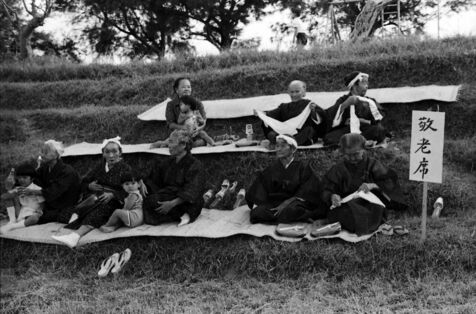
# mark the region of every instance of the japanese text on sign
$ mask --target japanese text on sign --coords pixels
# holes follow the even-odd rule
[[[444,125],[445,113],[440,112],[422,111],[412,111],[412,128],[410,154],[410,163],[409,176],[410,180],[438,183],[442,183],[442,167],[444,135]]]

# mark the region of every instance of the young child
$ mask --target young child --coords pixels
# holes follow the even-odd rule
[[[212,146],[216,145],[214,140],[202,129],[205,121],[198,110],[198,101],[194,98],[190,96],[187,95],[180,97],[180,111],[179,115],[177,119],[177,124],[185,126],[190,134],[196,133],[194,139],[198,137],[204,140],[208,144]],[[168,145],[168,138],[164,141],[158,141],[152,144],[150,148],[167,147]]]
[[[33,178],[37,175],[34,167],[28,164],[22,164],[16,168],[15,179],[16,183],[15,187],[10,190],[6,193],[2,194],[1,198],[6,201],[10,201],[14,205],[7,208],[9,219],[9,223],[0,228],[0,233],[3,234],[14,229],[23,228],[37,223],[42,213],[43,204],[45,201],[44,197],[35,193],[29,193],[26,191],[41,191],[42,188],[33,183]]]
[[[116,209],[111,216],[105,225],[100,227],[100,231],[107,233],[114,231],[123,225],[133,228],[143,224],[143,211],[142,207],[143,201],[143,197],[140,191],[141,184],[139,179],[131,173],[125,174],[122,179],[122,186],[124,190],[129,195],[124,200],[124,207],[121,209]]]

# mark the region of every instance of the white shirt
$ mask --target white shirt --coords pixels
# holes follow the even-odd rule
[[[303,23],[299,17],[295,17],[292,21],[291,26],[296,29],[296,33],[306,33],[306,30]]]
[[[30,208],[34,210],[37,210],[41,208],[41,203],[45,202],[45,200],[43,196],[39,195],[20,195],[19,197],[19,201],[22,206],[22,207],[26,207]],[[42,191],[41,187],[40,187],[33,183],[30,184],[30,185],[25,188],[37,191]]]

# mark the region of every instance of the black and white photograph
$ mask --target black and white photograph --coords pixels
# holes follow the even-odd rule
[[[469,0],[0,0],[0,313],[71,313],[421,313],[476,314],[476,2]]]

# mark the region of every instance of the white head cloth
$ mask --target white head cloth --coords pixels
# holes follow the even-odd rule
[[[122,144],[120,143],[121,137],[117,136],[115,138],[105,139],[102,144],[101,146],[101,150],[102,150],[106,147],[108,143],[116,143],[121,149],[122,151]]]
[[[45,141],[45,143],[43,143],[49,147],[59,155],[57,156],[62,156],[62,155],[64,152],[64,147],[62,143],[58,141],[50,139],[50,140]]]
[[[283,140],[290,145],[295,147],[296,149],[298,146],[297,141],[292,137],[288,135],[283,134],[279,134],[276,138],[277,139],[281,139]]]
[[[348,89],[351,89],[354,84],[358,81],[359,81],[364,78],[368,78],[370,76],[367,74],[362,72],[358,72],[360,73],[350,81],[348,85],[347,84]]]

